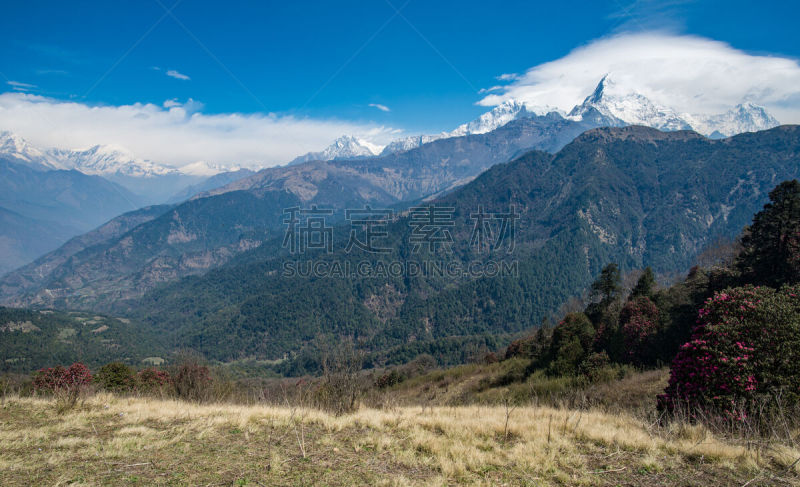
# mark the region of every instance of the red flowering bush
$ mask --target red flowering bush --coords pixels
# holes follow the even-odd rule
[[[153,367],[140,370],[136,377],[137,389],[143,392],[154,392],[163,391],[167,388],[172,385],[172,380],[168,372]]]
[[[627,302],[620,313],[620,322],[624,347],[624,359],[636,365],[643,365],[653,362],[653,340],[658,327],[658,309],[648,297],[638,296]]]
[[[34,390],[39,391],[56,392],[70,390],[77,390],[91,383],[92,376],[88,368],[82,363],[77,362],[66,368],[60,365],[55,367],[41,369],[34,374],[33,380]]]
[[[768,395],[779,394],[788,404],[797,404],[800,397],[800,286],[785,287],[777,291],[767,287],[744,286],[717,293],[706,301],[698,316],[690,341],[684,344],[672,363],[669,384],[664,394],[658,397],[659,408],[668,410],[683,407],[721,414],[729,419],[742,420]]]

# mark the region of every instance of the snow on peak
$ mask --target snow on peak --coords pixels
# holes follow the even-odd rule
[[[683,130],[692,130],[713,138],[717,138],[735,135],[739,133],[763,130],[778,126],[779,122],[762,107],[749,102],[740,104],[722,114],[699,114],[679,113],[668,107],[657,104],[634,89],[624,87],[616,83],[609,75],[605,75],[600,81],[592,94],[587,97],[581,105],[577,105],[568,115],[572,119],[581,120],[593,110],[607,118],[608,125],[643,125],[666,131]]]
[[[24,163],[29,164],[37,169],[61,169],[60,165],[51,160],[39,149],[31,145],[23,138],[9,131],[2,131],[0,134],[0,155],[12,158]]]
[[[730,136],[745,132],[753,132],[772,128],[780,124],[764,107],[747,102],[738,105],[721,114],[708,116],[685,114],[685,118],[690,121],[695,130],[711,137],[723,137]]]
[[[181,173],[186,175],[210,177],[220,173],[237,171],[241,169],[241,167],[237,166],[230,167],[205,161],[198,161],[182,166],[178,169]]]
[[[52,149],[46,152],[53,159],[59,161],[63,167],[77,170],[85,174],[106,176],[111,175],[117,175],[135,177],[153,177],[178,173],[174,168],[160,165],[148,160],[137,158],[129,151],[122,147],[110,145],[97,145],[84,150]]]
[[[441,135],[414,135],[396,139],[385,146],[380,155],[385,155],[393,153],[404,152],[418,147],[422,145],[444,137],[445,136]]]
[[[45,151],[30,144],[21,137],[11,132],[3,131],[0,135],[0,155],[13,158],[29,165],[38,170],[73,169],[88,175],[117,175],[137,177],[151,177],[177,173],[174,168],[159,165],[154,162],[137,158],[129,151],[122,147],[110,145],[98,145],[85,149],[74,150],[53,148]]]
[[[416,148],[422,145],[439,139],[469,135],[487,133],[497,129],[516,119],[543,116],[555,112],[561,114],[557,108],[546,106],[534,106],[522,101],[512,99],[504,102],[470,122],[463,124],[449,132],[445,132],[435,135],[420,135],[410,136],[394,140],[384,148],[382,155],[398,152],[402,152]]]
[[[521,101],[512,99],[506,101],[472,121],[462,125],[447,134],[450,137],[454,137],[466,135],[487,133],[496,129],[504,125],[513,120],[526,117],[530,117],[541,116],[557,110],[554,108],[533,106]]]
[[[321,160],[327,161],[328,160],[374,156],[380,154],[383,147],[353,136],[345,135],[338,138],[329,146],[319,152],[310,152],[294,159],[289,165],[297,164],[310,161]]]
[[[607,118],[612,124],[617,125],[619,121],[632,125],[643,125],[667,131],[682,130],[688,130],[693,127],[671,108],[658,105],[637,91],[628,89],[616,83],[607,73],[600,81],[591,95],[586,98],[582,104],[573,108],[569,115],[572,119],[582,119],[592,108]]]
[[[333,159],[343,157],[356,157],[377,155],[382,150],[382,146],[375,145],[365,140],[351,136],[341,136],[330,146],[323,151],[326,157]]]

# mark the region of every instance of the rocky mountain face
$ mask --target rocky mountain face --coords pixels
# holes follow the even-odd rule
[[[588,122],[567,120],[555,112],[542,116],[520,118],[488,133],[447,138],[433,141],[415,149],[368,158],[338,159],[261,170],[252,176],[208,192],[205,196],[240,190],[258,192],[287,190],[305,201],[317,198],[323,186],[336,185],[355,188],[360,198],[382,204],[413,200],[434,195],[466,183],[494,164],[504,162],[526,150],[534,149],[555,152],[585,130],[598,126],[595,121]]]
[[[338,159],[265,169],[251,176],[202,194],[139,226],[120,236],[72,255],[59,265],[41,274],[26,272],[26,278],[8,277],[0,282],[0,301],[17,304],[91,307],[99,303],[107,305],[122,297],[138,296],[158,285],[187,275],[203,273],[226,262],[234,256],[281,235],[284,227],[284,209],[295,206],[308,208],[312,205],[334,209],[395,206],[445,192],[468,182],[491,166],[509,159],[532,148],[555,151],[593,125],[567,120],[555,113],[543,117],[519,119],[490,133],[443,139],[413,150],[374,158]],[[43,256],[48,262],[53,256]]]
[[[334,254],[307,256],[329,262],[422,262],[428,260],[461,264],[492,261],[518,262],[518,273],[499,277],[440,276],[428,275],[412,278],[385,276],[357,278],[281,276],[282,263],[297,258],[280,253],[277,240],[253,249],[213,272],[158,288],[137,299],[117,304],[132,316],[171,331],[175,345],[194,347],[213,358],[224,360],[247,357],[279,358],[288,353],[295,367],[314,357],[316,338],[328,334],[354,334],[388,363],[454,346],[453,337],[475,337],[517,332],[539,323],[569,297],[581,293],[607,262],[618,262],[624,271],[650,265],[660,272],[686,271],[700,251],[718,236],[735,237],[767,200],[767,193],[781,180],[800,177],[800,126],[786,126],[716,141],[689,131],[666,132],[637,126],[589,130],[555,154],[530,152],[509,163],[496,165],[467,185],[438,199],[435,204],[454,208],[451,249],[420,253],[413,250],[411,217],[405,215],[387,227],[388,255],[342,251],[348,229],[343,226]],[[481,206],[487,213],[507,212],[512,204],[518,214],[513,249],[487,253],[473,246],[474,212]]]

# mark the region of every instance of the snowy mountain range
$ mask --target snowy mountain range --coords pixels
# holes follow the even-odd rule
[[[177,169],[160,165],[148,160],[137,158],[130,152],[123,148],[109,145],[97,145],[84,150],[50,149],[45,154],[63,169],[75,169],[85,174],[105,176],[114,175],[122,175],[131,177],[148,178],[180,173]]]
[[[694,116],[687,114],[683,116],[695,130],[706,135],[711,138],[720,138],[746,132],[755,132],[779,125],[778,120],[768,113],[764,107],[747,102],[739,105],[721,114],[709,116]]]
[[[778,126],[779,122],[762,107],[748,102],[740,104],[723,113],[714,115],[681,113],[669,107],[657,104],[634,88],[621,85],[607,74],[600,81],[592,93],[567,113],[552,107],[535,106],[523,101],[511,99],[506,101],[472,121],[461,125],[451,131],[432,135],[417,135],[398,138],[384,147],[354,136],[343,135],[322,151],[305,153],[287,164],[294,165],[310,161],[360,158],[403,152],[440,139],[491,132],[513,120],[540,116],[555,112],[572,121],[581,121],[590,116],[597,125],[613,126],[642,125],[665,131],[692,130],[711,138],[722,138],[740,133],[763,130]],[[33,146],[20,137],[10,132],[0,132],[0,155],[13,158],[42,170],[61,169],[74,169],[86,174],[125,179],[176,177],[206,177],[240,169],[199,161],[179,168],[174,168],[136,157],[124,148],[107,145],[99,145],[83,150],[54,149],[44,150]]]
[[[55,162],[41,150],[33,146],[20,136],[8,131],[2,131],[0,134],[0,155],[1,155],[21,163],[27,164],[36,169],[41,170],[62,169],[61,165]]]
[[[723,138],[741,133],[765,130],[776,126],[780,123],[762,107],[748,102],[740,104],[721,114],[712,115],[680,113],[669,107],[659,105],[635,90],[618,85],[610,76],[606,75],[599,82],[594,91],[567,114],[553,107],[534,106],[522,101],[512,99],[506,101],[472,121],[462,125],[451,131],[433,135],[418,135],[397,139],[384,147],[383,154],[405,151],[438,139],[490,132],[516,119],[540,116],[554,112],[574,121],[580,121],[587,117],[595,118],[599,124],[609,126],[641,125],[655,128],[663,131],[692,130],[711,138]]]
[[[139,158],[125,148],[112,145],[96,145],[89,148],[76,150],[56,148],[46,149],[37,148],[18,135],[8,131],[1,131],[0,136],[0,156],[24,163],[37,170],[76,170],[84,174],[108,177],[115,176],[134,178],[153,178],[165,176],[186,176],[209,177],[223,172],[238,171],[240,167],[229,167],[204,161],[199,161],[177,168],[160,164],[146,159]]]
[[[751,103],[740,104],[722,114],[707,115],[699,114],[679,113],[671,108],[659,105],[634,90],[623,88],[606,75],[601,80],[592,94],[586,98],[582,104],[574,107],[567,118],[581,119],[592,107],[608,119],[608,125],[640,125],[652,127],[664,131],[693,130],[711,138],[720,138],[735,135],[739,133],[759,131],[778,126],[779,122],[762,107]]]
[[[46,149],[38,148],[13,132],[0,132],[0,158],[24,165],[34,170],[42,172],[57,170],[74,170],[88,176],[100,176],[127,189],[140,198],[142,204],[159,204],[173,199],[179,194],[183,195],[188,190],[217,175],[227,174],[244,176],[239,167],[232,168],[204,161],[199,161],[177,168],[159,164],[155,162],[137,157],[127,149],[111,145],[96,145],[89,148],[76,150],[57,148]]]

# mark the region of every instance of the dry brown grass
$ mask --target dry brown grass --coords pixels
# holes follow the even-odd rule
[[[501,406],[362,408],[353,414],[337,416],[305,408],[219,404],[201,405],[170,400],[118,397],[99,393],[59,415],[53,400],[11,397],[0,407],[0,485],[440,485],[459,484],[490,485],[741,485],[755,478],[751,485],[797,484],[800,467],[791,463],[800,456],[799,449],[785,446],[756,451],[715,437],[702,426],[673,425],[662,429],[624,414],[529,406],[508,410]]]

